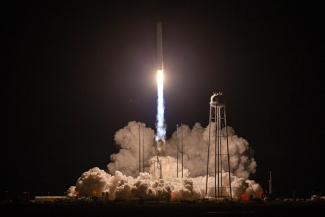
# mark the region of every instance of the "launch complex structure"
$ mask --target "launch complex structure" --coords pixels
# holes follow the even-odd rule
[[[208,156],[207,161],[206,186],[206,196],[208,196],[208,192],[209,172],[210,154],[213,154],[213,159],[215,159],[214,166],[214,198],[228,198],[232,201],[230,170],[230,166],[228,142],[228,136],[226,120],[226,111],[225,102],[222,93],[218,93],[214,93],[211,97],[210,103],[208,143],[207,148],[207,152]],[[156,123],[157,133],[155,138],[156,142],[157,160],[154,161],[155,174],[156,178],[161,179],[163,178],[162,169],[162,159],[159,159],[159,155],[161,150],[161,145],[165,144],[166,128],[164,117],[164,108],[163,85],[163,74],[164,70],[163,57],[162,32],[162,24],[159,20],[157,24],[157,95],[158,93]],[[181,150],[179,150],[178,141],[178,129],[176,142],[177,146],[177,165],[176,176],[178,179],[178,152],[180,151],[182,155],[182,179],[183,177],[183,165],[184,161],[183,156],[184,152],[183,141],[182,142]],[[214,142],[214,152],[211,152],[210,147]],[[159,172],[159,175],[156,175],[156,168]]]
[[[223,94],[220,92],[212,94],[210,101],[209,123],[208,130],[208,151],[207,164],[206,187],[206,197],[208,194],[208,183],[210,150],[210,145],[214,142],[214,181],[214,197],[221,199],[228,198],[232,201],[230,170],[229,148],[228,141],[228,132],[226,118],[226,106]],[[226,178],[223,177],[226,176]]]

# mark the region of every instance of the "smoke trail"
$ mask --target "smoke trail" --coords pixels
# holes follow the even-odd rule
[[[163,88],[163,70],[158,70],[157,73],[157,92],[158,96],[157,103],[157,114],[156,118],[157,122],[157,133],[155,138],[157,142],[158,141],[160,140],[164,142],[165,142],[166,128],[165,130],[164,121],[164,107]]]

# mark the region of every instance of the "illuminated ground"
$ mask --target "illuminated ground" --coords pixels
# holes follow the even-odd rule
[[[325,202],[298,202],[296,203],[267,203],[215,204],[195,204],[191,203],[169,204],[135,204],[131,205],[119,204],[102,205],[90,204],[35,204],[3,205],[0,206],[1,213],[6,213],[6,216],[15,216],[19,214],[23,214],[29,216],[110,216],[166,216],[170,215],[177,216],[281,216],[297,214],[309,216],[320,213],[325,207]]]

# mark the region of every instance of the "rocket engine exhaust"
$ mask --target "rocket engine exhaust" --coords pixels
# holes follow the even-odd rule
[[[157,142],[161,140],[164,144],[165,143],[165,139],[166,133],[164,117],[164,107],[163,86],[163,71],[164,73],[163,66],[163,60],[162,39],[162,23],[158,21],[157,26],[157,93],[158,97],[157,102],[157,117],[156,115],[157,123],[157,131],[156,138],[155,138]]]

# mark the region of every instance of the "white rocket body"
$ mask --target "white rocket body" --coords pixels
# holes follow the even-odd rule
[[[162,38],[162,24],[163,23],[159,22],[157,24],[157,70],[163,70],[163,55]]]

